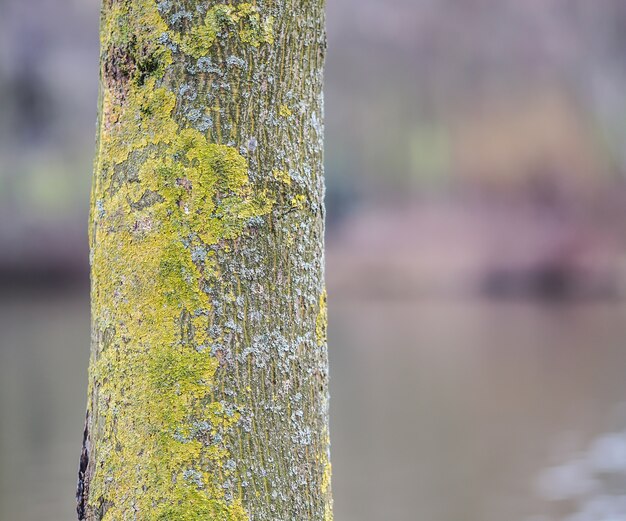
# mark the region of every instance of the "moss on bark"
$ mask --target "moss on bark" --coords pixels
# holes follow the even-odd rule
[[[254,3],[153,0],[105,0],[102,15],[101,87],[98,145],[93,185],[90,235],[92,275],[92,349],[87,420],[79,480],[78,518],[92,520],[330,520],[331,513],[327,394],[326,311],[323,277],[323,211],[321,71],[325,44],[322,1],[258,1]]]

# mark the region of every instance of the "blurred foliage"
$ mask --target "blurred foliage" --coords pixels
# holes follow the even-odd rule
[[[624,191],[621,183],[626,171],[626,59],[626,4],[619,0],[603,0],[601,5],[583,0],[344,0],[328,1],[329,49],[326,72],[326,147],[328,220],[330,233],[357,209],[397,198],[465,197],[478,193],[520,198],[537,197],[538,186],[551,186],[571,204],[610,206],[602,201]],[[86,253],[86,222],[94,145],[98,78],[98,0],[3,0],[0,4],[0,264],[0,269],[9,251],[14,263],[55,259],[62,268],[67,262],[67,255],[54,255],[55,249],[72,250],[83,266]]]
[[[537,163],[543,161],[555,169],[569,169],[578,157],[566,162],[561,159],[573,152],[582,154],[581,161],[573,166],[598,182],[624,168],[623,143],[626,102],[623,86],[626,80],[626,63],[623,58],[626,41],[626,4],[615,0],[605,1],[600,5],[582,0],[532,0],[523,2],[490,0],[392,0],[385,2],[366,0],[329,2],[330,50],[327,77],[329,175],[334,175],[333,162],[337,150],[348,150],[355,163],[348,175],[354,175],[355,182],[399,188],[433,186],[433,177],[447,187],[446,176],[463,177],[480,166],[481,176],[502,177],[511,166],[529,176]]]

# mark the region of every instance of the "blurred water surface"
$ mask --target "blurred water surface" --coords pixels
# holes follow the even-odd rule
[[[575,457],[598,434],[624,428],[626,417],[620,413],[626,390],[626,351],[623,347],[625,309],[622,305],[581,303],[555,307],[522,302],[432,300],[420,301],[341,301],[331,304],[332,414],[333,454],[337,519],[342,521],[388,519],[398,520],[485,521],[525,520],[536,514],[555,515],[544,519],[565,519],[564,515],[574,512],[585,498],[572,495],[567,502],[548,502],[537,483],[550,467],[563,464]],[[626,519],[626,509],[611,519]]]
[[[54,521],[75,519],[73,490],[76,482],[78,454],[86,404],[86,375],[89,352],[89,312],[88,291],[80,293],[35,295],[31,293],[7,295],[0,299],[0,520],[5,521],[21,520],[27,521],[44,519]]]
[[[334,294],[330,287],[331,418],[336,519],[340,521],[412,521],[419,519],[434,521],[602,520],[606,517],[568,517],[595,499],[595,509],[613,493],[618,498],[623,488],[602,484],[592,475],[581,475],[578,463],[586,451],[593,455],[598,475],[607,474],[606,465],[613,465],[613,475],[623,473],[626,413],[623,401],[626,394],[625,305],[587,302],[543,306],[527,302],[448,299],[357,299]],[[0,520],[73,520],[73,497],[84,410],[89,336],[88,296],[86,291],[65,294],[13,296],[0,300]],[[593,481],[592,486],[579,486],[582,478]],[[626,509],[611,519],[626,519]]]

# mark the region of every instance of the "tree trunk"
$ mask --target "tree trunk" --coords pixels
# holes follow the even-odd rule
[[[88,406],[77,494],[79,519],[121,521],[331,520],[327,378],[326,311],[323,271],[322,69],[325,45],[323,0],[258,0],[253,3],[188,0],[103,0],[101,28],[101,93],[90,227],[92,294],[92,344]]]

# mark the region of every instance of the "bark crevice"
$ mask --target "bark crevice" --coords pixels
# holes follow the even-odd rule
[[[79,521],[82,521],[86,519],[87,509],[87,504],[89,492],[89,475],[87,471],[89,466],[90,441],[89,424],[89,412],[87,412],[85,422],[79,466],[77,490],[76,497],[77,505],[76,509]]]

